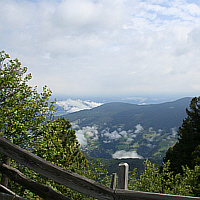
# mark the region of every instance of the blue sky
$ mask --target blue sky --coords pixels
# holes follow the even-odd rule
[[[5,50],[13,58],[19,58],[23,65],[28,67],[33,76],[32,85],[36,85],[40,88],[45,85],[51,88],[55,96],[82,97],[86,96],[95,97],[120,97],[127,98],[143,96],[175,96],[179,97],[190,96],[199,96],[200,90],[200,5],[198,1],[175,0],[171,1],[157,0],[66,0],[59,1],[53,0],[28,1],[21,0],[0,1],[0,50]]]

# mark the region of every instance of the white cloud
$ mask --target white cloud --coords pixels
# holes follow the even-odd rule
[[[160,134],[164,131],[162,129],[158,129],[158,133]]]
[[[127,138],[127,132],[126,131],[122,131],[118,133],[123,136],[125,138]]]
[[[79,125],[75,124],[76,123],[71,123],[73,131],[74,130],[79,130],[80,129]]]
[[[78,30],[81,31],[85,32],[92,31],[96,31],[100,29],[101,28],[105,28],[105,27],[109,29],[112,28],[117,27],[121,24],[120,23],[124,17],[123,9],[124,7],[123,2],[119,1],[112,2],[111,0],[107,1],[101,1],[81,0],[83,1],[77,0],[70,0],[66,1],[63,1],[56,7],[55,12],[51,15],[53,23],[54,21],[54,26],[59,28],[60,29],[65,30],[73,33]],[[115,9],[112,8],[114,7]]]
[[[98,140],[98,127],[95,125],[91,127],[90,126],[84,127],[82,127],[83,132],[84,130],[84,135],[87,137],[93,137],[93,140]]]
[[[116,151],[113,155],[112,153],[112,158],[116,159],[131,158],[136,158],[143,159],[143,157],[139,155],[138,155],[136,151],[131,151],[127,152],[124,150],[120,150],[122,151]]]
[[[138,124],[134,127],[137,129],[133,132],[137,134],[144,130],[144,128],[139,124]]]
[[[129,138],[127,137],[133,137],[132,134],[132,130],[128,130],[128,131],[123,130],[120,128],[119,128],[116,130],[110,133],[109,130],[109,128],[107,128],[101,131],[101,137],[105,137],[109,139],[110,140],[117,140],[121,138],[127,138],[127,141],[131,142],[132,141],[135,139]]]
[[[144,97],[124,97],[126,98],[122,98],[122,100],[126,100],[139,101],[141,103],[143,103],[144,102],[148,99]],[[131,73],[132,75],[132,72]]]
[[[147,139],[149,142],[153,142],[155,137],[156,136],[152,137],[147,138]]]
[[[132,139],[133,138],[136,138],[137,136],[137,134],[131,134]]]
[[[87,139],[84,135],[84,131],[82,130],[77,130],[76,133],[77,138],[82,148],[83,147],[87,145]]]
[[[80,130],[80,127],[78,125],[74,124],[72,124],[72,129],[76,129],[76,135],[78,140],[82,147],[87,146],[87,138],[89,138],[95,141],[99,139],[98,136],[98,127],[95,125],[91,127],[90,126],[82,127]]]
[[[82,110],[87,109],[91,109],[95,107],[97,107],[103,104],[101,103],[99,103],[91,101],[85,101],[78,99],[79,100],[66,99],[68,100],[60,101],[56,102],[57,105],[64,108],[64,110],[68,113],[76,112]]]
[[[149,144],[145,145],[150,148],[153,148],[157,146],[155,145]]]
[[[111,143],[111,141],[109,140],[104,140],[103,143]]]
[[[146,146],[150,148],[152,147],[152,144],[147,144]]]
[[[33,75],[32,85],[38,85],[40,89],[45,83],[51,88],[56,95],[61,94],[87,96],[119,95],[128,96],[146,94],[183,94],[187,96],[194,96],[200,94],[199,79],[200,73],[199,66],[200,38],[199,40],[200,6],[198,2],[193,0],[189,2],[182,0],[169,1],[153,0],[148,0],[144,1],[140,0],[133,1],[115,0],[100,0],[96,1],[88,0],[67,0],[59,1],[55,0],[47,1],[45,0],[35,1],[9,0],[7,1],[0,1],[1,10],[0,15],[1,20],[0,23],[0,42],[2,50],[6,50],[13,58],[18,57],[23,65],[28,66],[29,70]]]
[[[153,131],[153,127],[149,127],[149,132],[152,132]]]
[[[172,137],[176,137],[177,135],[177,127],[173,127],[175,128],[171,128],[172,136]]]
[[[107,137],[111,140],[117,140],[123,137],[115,130],[116,131],[110,132],[112,133],[106,132],[104,133],[104,137]]]

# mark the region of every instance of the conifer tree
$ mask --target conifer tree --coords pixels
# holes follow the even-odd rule
[[[187,118],[183,120],[182,126],[179,128],[178,133],[179,139],[178,137],[178,142],[172,147],[170,147],[166,153],[166,155],[163,159],[166,163],[169,159],[171,164],[170,166],[172,171],[176,173],[178,173],[182,172],[182,166],[186,166],[186,165],[190,168],[194,167],[195,163],[193,160],[194,156],[192,156],[200,143],[200,95],[199,97],[195,97],[191,100],[190,105],[190,109],[186,109],[187,114]]]

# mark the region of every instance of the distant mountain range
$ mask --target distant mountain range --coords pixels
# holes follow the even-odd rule
[[[90,156],[106,158],[145,158],[150,157],[161,160],[169,146],[173,145],[177,140],[177,136],[176,132],[181,125],[183,120],[186,116],[186,111],[192,98],[188,97],[174,101],[160,104],[140,105],[126,103],[116,102],[104,104],[94,108],[67,114],[63,116],[73,124],[73,128],[76,130],[77,136],[82,146],[82,150],[85,150]]]
[[[109,126],[110,127],[114,127],[118,126],[122,127],[126,130],[131,129],[138,124],[141,124],[145,128],[153,127],[155,130],[159,129],[163,129],[168,130],[173,127],[181,126],[182,121],[186,116],[185,108],[188,107],[191,99],[189,97],[170,102],[160,104],[140,105],[125,103],[116,102],[104,104],[98,107],[88,110],[84,110],[77,112],[71,113],[63,116],[71,122],[77,124],[82,127],[87,126],[97,125],[102,128]]]

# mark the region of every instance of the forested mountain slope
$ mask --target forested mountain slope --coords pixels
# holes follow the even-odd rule
[[[155,129],[163,129],[168,130],[173,127],[179,127],[186,116],[185,108],[188,107],[191,98],[189,97],[170,102],[160,104],[142,105],[138,105],[118,102],[108,103],[92,109],[90,110],[85,110],[65,115],[63,116],[71,122],[75,122],[77,124],[82,127],[85,126],[90,126],[95,124],[102,128],[106,126],[112,127],[120,124],[125,130],[131,129],[138,124],[141,124],[145,128],[153,127]]]
[[[84,110],[77,112],[64,115],[71,123],[75,124],[74,129],[76,130],[76,134],[82,146],[82,150],[87,152],[90,156],[98,158],[153,158],[159,161],[161,161],[168,148],[177,142],[177,136],[176,132],[181,125],[186,115],[186,108],[188,108],[191,98],[187,97],[174,101],[160,104],[142,105],[131,104],[118,102],[108,103],[92,109],[90,110]]]

